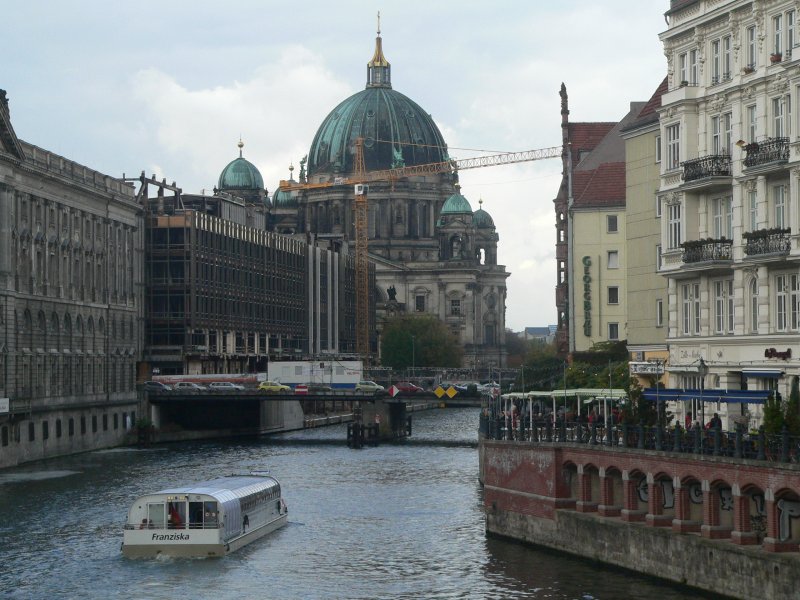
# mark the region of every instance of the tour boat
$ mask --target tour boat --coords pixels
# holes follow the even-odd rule
[[[211,557],[222,556],[256,540],[286,524],[288,519],[288,510],[282,497],[280,483],[269,474],[254,473],[247,475],[231,475],[182,487],[172,488],[141,496],[133,504],[129,510],[123,538],[122,551],[125,557],[154,557],[159,555],[187,557]]]

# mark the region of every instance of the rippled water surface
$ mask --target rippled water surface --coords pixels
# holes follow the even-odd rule
[[[16,598],[272,598],[282,599],[331,598],[540,598],[592,600],[657,597],[661,600],[706,597],[625,573],[485,536],[477,469],[477,450],[467,444],[477,440],[478,409],[452,409],[415,413],[412,441],[353,451],[345,447],[345,425],[256,440],[178,444],[142,450],[124,449],[96,452],[0,472],[0,596]],[[290,525],[222,559],[127,560],[121,556],[120,545],[127,508],[137,495],[174,485],[267,467],[281,482],[290,513]],[[459,447],[438,445],[436,441],[465,442]]]

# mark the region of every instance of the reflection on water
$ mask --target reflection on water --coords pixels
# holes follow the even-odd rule
[[[526,598],[607,599],[657,597],[661,600],[703,597],[583,562],[485,536],[475,449],[399,443],[353,451],[345,447],[346,425],[282,435],[282,444],[265,439],[168,445],[145,451],[123,449],[84,454],[5,472],[0,477],[0,592],[13,598],[319,598]],[[127,508],[137,495],[174,485],[266,468],[281,481],[290,512],[290,525],[222,559],[127,560],[121,556],[120,545]],[[453,409],[414,413],[414,440],[475,441],[478,409]],[[303,441],[294,446],[287,439]]]

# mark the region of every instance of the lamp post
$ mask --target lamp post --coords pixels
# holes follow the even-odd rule
[[[707,375],[708,371],[708,367],[702,357],[700,357],[699,360],[698,372],[700,377],[700,395],[701,413],[701,417],[700,426],[703,427],[705,422],[704,413],[704,403],[703,399],[704,385],[705,376]]]
[[[415,367],[415,335],[411,334],[412,344],[412,377]]]

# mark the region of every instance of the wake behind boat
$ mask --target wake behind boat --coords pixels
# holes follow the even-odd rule
[[[255,473],[248,475],[236,475],[226,476],[185,487],[167,489],[139,497],[129,509],[122,547],[123,555],[127,557],[154,557],[160,555],[188,557],[222,556],[258,539],[286,524],[288,519],[288,510],[281,496],[281,488],[278,480],[269,475]]]

